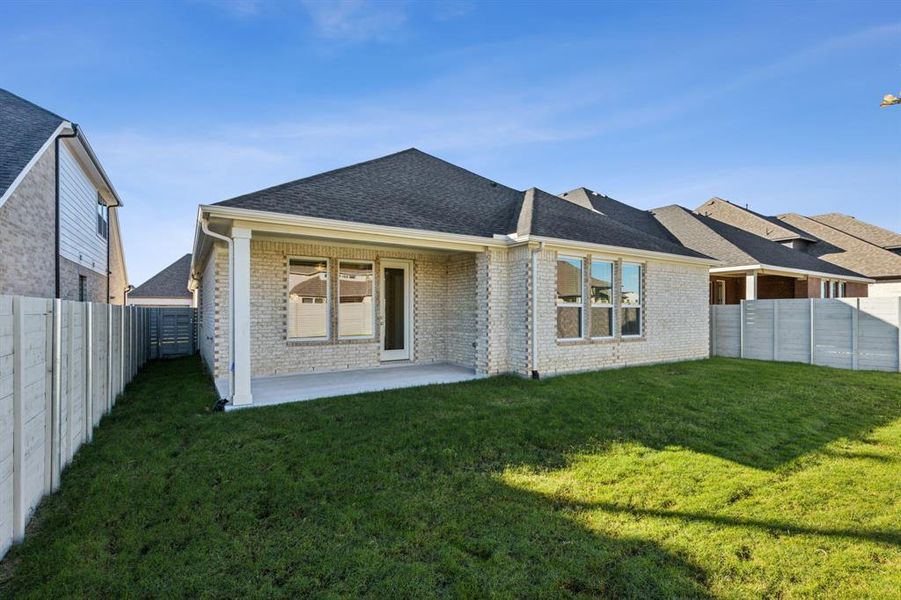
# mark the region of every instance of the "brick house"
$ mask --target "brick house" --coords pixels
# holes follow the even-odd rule
[[[128,282],[118,219],[118,210],[122,204],[80,126],[0,88],[0,294],[19,295],[124,304]]]
[[[697,213],[791,248],[829,264],[861,275],[871,280],[867,285],[846,283],[846,295],[860,297],[901,295],[901,235],[843,214],[833,213],[810,217],[789,213],[773,216],[766,216],[720,198],[713,198],[696,208]],[[834,297],[843,290],[834,287],[841,279],[828,277],[829,284],[810,285],[810,297]]]
[[[281,185],[199,208],[193,255],[191,287],[198,290],[200,352],[231,407],[260,404],[265,386],[285,375],[355,371],[348,381],[394,364],[457,366],[477,376],[511,373],[531,377],[638,364],[708,357],[708,268],[717,261],[671,241],[645,233],[582,204],[534,188],[523,191],[513,189],[414,149]],[[292,379],[297,387],[313,380]]]
[[[710,269],[709,297],[711,304],[737,304],[742,300],[765,299],[866,297],[869,283],[873,280],[854,271],[820,259],[804,251],[794,244],[807,243],[801,235],[790,240],[777,241],[706,215],[677,205],[652,209],[649,213],[685,246],[719,259],[721,264]]]

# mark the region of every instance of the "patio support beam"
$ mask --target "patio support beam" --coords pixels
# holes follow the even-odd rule
[[[250,250],[251,230],[243,228],[232,228],[233,299],[234,303],[232,313],[234,321],[233,360],[234,391],[231,401],[233,406],[245,406],[252,403],[251,382],[250,329]]]
[[[757,271],[750,271],[746,273],[745,282],[745,300],[753,300],[757,299]]]

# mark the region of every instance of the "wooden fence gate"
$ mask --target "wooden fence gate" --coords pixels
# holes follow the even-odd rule
[[[189,307],[153,307],[147,309],[149,313],[150,358],[169,358],[193,355],[197,349],[197,310]]]

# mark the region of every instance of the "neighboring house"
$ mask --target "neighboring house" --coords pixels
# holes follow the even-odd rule
[[[868,296],[901,296],[901,258],[893,244],[901,236],[843,215],[826,215],[808,218],[797,214],[788,213],[778,216],[780,220],[802,229],[819,238],[820,242],[811,248],[811,252],[825,261],[857,271],[875,280],[869,287]],[[886,246],[881,246],[865,240],[860,236],[874,230],[878,230],[885,233],[870,238]],[[847,220],[854,223],[843,222]]]
[[[722,264],[710,268],[710,302],[714,304],[734,304],[743,299],[767,299],[845,297],[866,297],[868,284],[872,281],[856,272],[819,259],[804,252],[677,205],[672,205],[655,209],[649,212],[685,246],[720,260]]]
[[[188,283],[190,278],[192,254],[188,253],[171,264],[139,286],[135,288],[127,294],[127,301],[128,305],[149,306],[181,306],[190,307],[195,306],[194,295],[188,288]]]
[[[117,212],[122,203],[79,126],[7,91],[0,89],[0,294],[21,295],[124,304],[127,285],[127,275]]]
[[[901,235],[842,214],[834,213],[811,217],[790,213],[775,217],[762,215],[747,208],[736,205],[720,198],[713,198],[697,208],[696,212],[733,226],[802,251],[825,262],[853,271],[874,280],[868,287],[866,295],[858,290],[855,296],[892,296],[901,295],[901,256],[898,252],[901,247]],[[824,285],[823,292],[830,296],[831,289]]]
[[[395,363],[454,363],[482,375],[510,373],[533,377],[627,365],[708,357],[708,268],[717,262],[685,247],[624,224],[582,204],[535,189],[515,190],[412,148],[402,152],[269,188],[199,209],[192,264],[193,286],[199,290],[200,350],[222,393],[235,406],[251,404],[261,376],[370,368]]]
[[[857,219],[852,216],[839,213],[829,213],[810,217],[809,218],[851,235],[859,239],[901,256],[901,234],[889,230]]]

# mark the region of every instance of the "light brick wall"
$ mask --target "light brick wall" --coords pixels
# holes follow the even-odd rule
[[[203,269],[199,286],[198,311],[198,339],[201,356],[209,371],[217,377],[223,376],[216,367],[216,355],[217,345],[227,349],[227,329],[221,343],[217,337],[217,324],[219,316],[217,310],[216,294],[217,290],[216,277],[218,248],[214,246],[211,250]]]
[[[0,270],[0,294],[19,295],[49,298],[55,297],[55,152],[52,145],[39,159],[0,209],[0,259],[2,263]]]
[[[414,334],[412,362],[419,363],[450,361],[472,366],[471,357],[465,347],[466,327],[465,323],[475,321],[470,312],[473,305],[474,286],[466,284],[466,277],[460,273],[473,269],[467,264],[473,264],[472,255],[455,255],[446,253],[385,249],[254,239],[251,243],[251,361],[254,376],[376,367],[380,364],[379,324],[377,318],[375,338],[365,340],[337,340],[319,341],[288,341],[287,336],[287,281],[288,261],[290,257],[321,257],[330,259],[330,283],[332,287],[331,318],[333,335],[337,330],[337,313],[336,309],[338,260],[351,259],[374,261],[377,275],[381,259],[413,260]],[[380,297],[380,283],[377,276],[374,294],[377,307]],[[455,335],[448,333],[453,327]]]
[[[254,376],[376,367],[380,364],[379,319],[374,339],[313,341],[288,341],[287,336],[287,277],[289,257],[321,257],[330,259],[331,311],[332,332],[338,331],[336,307],[339,259],[369,260],[375,263],[376,283],[374,292],[376,307],[380,298],[379,266],[382,259],[404,259],[413,261],[414,315],[414,350],[411,362],[424,363],[447,361],[475,368],[478,372],[491,375],[510,372],[526,376],[535,368],[531,340],[532,316],[532,250],[524,246],[508,249],[489,249],[480,253],[450,253],[346,246],[263,239],[251,241],[251,355]],[[703,358],[708,356],[708,275],[706,267],[656,261],[643,262],[643,335],[637,339],[616,338],[602,341],[557,342],[556,335],[556,251],[536,251],[537,275],[538,345],[537,368],[541,376],[637,364]],[[211,330],[214,341],[202,339],[201,346],[205,361],[215,364],[214,375],[220,378],[228,373],[227,249],[218,245],[205,266],[201,284],[201,337]]]
[[[538,369],[541,376],[638,364],[707,358],[709,354],[708,267],[655,261],[644,262],[643,281],[642,337],[622,339],[619,335],[619,294],[614,294],[617,317],[615,338],[611,340],[558,342],[556,338],[556,252],[546,249],[538,254],[538,278],[536,291],[538,295]],[[617,267],[617,288],[619,285],[619,267]]]

